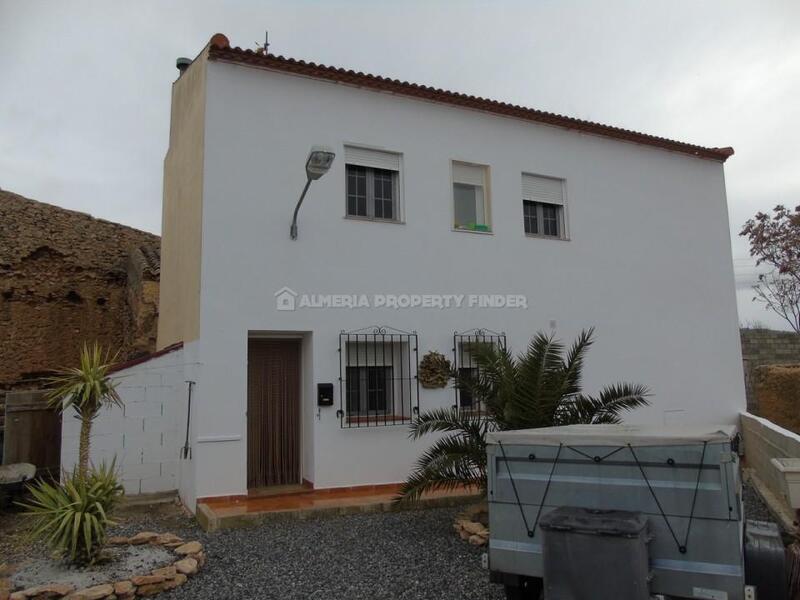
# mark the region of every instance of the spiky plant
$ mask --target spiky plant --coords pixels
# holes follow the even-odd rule
[[[439,409],[423,413],[412,423],[410,437],[417,439],[429,433],[445,433],[420,458],[401,489],[397,502],[414,501],[427,491],[452,489],[464,485],[486,489],[486,433],[493,430],[510,430],[576,424],[619,423],[622,413],[648,404],[649,389],[641,384],[619,383],[606,386],[595,396],[582,392],[582,373],[585,356],[593,341],[593,329],[583,330],[565,354],[565,347],[553,334],[537,333],[531,341],[525,353],[516,358],[505,348],[487,344],[474,344],[469,350],[477,367],[477,377],[463,377],[455,372],[456,386],[468,392],[482,410],[471,412],[457,409]]]
[[[110,369],[116,361],[117,355],[111,355],[110,351],[103,351],[96,342],[91,348],[85,343],[81,351],[79,366],[59,369],[49,381],[48,403],[62,411],[72,408],[77,412],[76,416],[81,422],[79,449],[78,475],[83,477],[87,475],[89,462],[91,429],[93,421],[103,406],[122,406],[122,401],[116,389],[116,384],[109,376]]]
[[[108,517],[124,490],[116,477],[115,460],[109,465],[103,464],[98,468],[92,468],[86,475],[82,475],[76,470],[71,474],[63,473],[63,483],[40,480],[28,486],[31,500],[19,504],[33,520],[31,535],[45,543],[60,556],[65,557],[77,564],[91,564],[95,562],[105,542],[107,526],[115,524]]]
[[[435,489],[442,490],[450,490],[464,486],[470,486],[483,489],[486,483],[486,433],[496,428],[495,423],[474,412],[460,411],[456,407],[436,409],[422,413],[411,424],[410,436],[415,440],[433,432],[445,432],[449,434],[440,438],[427,450],[418,459],[414,469],[402,486],[398,500],[417,501],[424,492]]]

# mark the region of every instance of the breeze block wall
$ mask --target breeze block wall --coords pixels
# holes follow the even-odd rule
[[[178,488],[180,449],[185,431],[185,413],[178,410],[178,397],[188,394],[184,375],[183,350],[179,347],[112,374],[118,384],[117,389],[125,406],[121,409],[116,407],[103,410],[93,424],[91,439],[91,459],[94,464],[109,463],[116,457],[117,466],[126,494],[133,495],[172,491]],[[61,458],[62,468],[71,471],[77,462],[80,424],[73,411],[66,411],[63,418]]]
[[[757,396],[755,392],[755,370],[759,367],[766,365],[791,364],[800,364],[800,335],[794,332],[780,331],[765,329],[740,329],[742,356],[744,368],[748,411],[759,413],[759,408],[757,404]]]

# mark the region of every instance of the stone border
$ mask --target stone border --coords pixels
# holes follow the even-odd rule
[[[149,544],[162,546],[171,550],[178,557],[172,564],[155,569],[148,574],[134,576],[125,580],[98,585],[76,591],[71,584],[43,584],[11,593],[7,598],[11,600],[37,600],[45,598],[63,598],[67,600],[131,600],[137,597],[150,597],[184,584],[190,576],[194,576],[205,564],[206,556],[201,543],[197,541],[186,542],[180,537],[170,533],[141,532],[131,537],[112,537],[107,540],[107,544],[112,546]],[[2,584],[0,586],[0,600],[4,600]]]

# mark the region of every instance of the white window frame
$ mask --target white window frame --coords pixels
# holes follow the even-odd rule
[[[493,228],[491,210],[491,184],[490,169],[489,165],[453,159],[450,164],[451,172],[450,194],[451,216],[451,227],[453,231],[462,232],[484,234],[493,234]],[[488,231],[470,229],[466,227],[460,227],[456,226],[455,190],[455,184],[470,185],[475,185],[474,183],[462,180],[455,174],[458,166],[481,169],[483,173],[482,179],[483,199],[484,224],[488,227]]]
[[[405,223],[403,184],[403,153],[365,145],[345,143],[343,156],[345,164],[344,183],[345,219],[351,220],[401,224]],[[366,168],[367,215],[349,215],[348,196],[348,165]],[[374,201],[374,172],[376,168],[393,172],[393,218],[376,217]]]
[[[554,240],[569,241],[568,210],[566,180],[563,178],[528,172],[523,172],[521,177],[522,199],[522,221],[523,231],[526,237]],[[544,180],[549,180],[559,183],[561,188],[560,203],[557,198],[550,198],[545,195],[538,195],[526,190],[526,178],[536,178]],[[557,210],[559,236],[548,235],[543,233],[544,222],[543,205],[555,206]],[[531,233],[525,231],[525,201],[535,203],[537,223],[540,233]]]

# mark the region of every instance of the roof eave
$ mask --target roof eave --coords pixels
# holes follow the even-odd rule
[[[557,114],[497,101],[369,74],[254,51],[230,46],[228,38],[222,34],[215,34],[208,44],[208,59],[242,64],[354,86],[414,98],[516,118],[531,122],[549,125],[608,138],[651,146],[696,157],[718,161],[723,163],[735,153],[732,147],[705,147]]]

